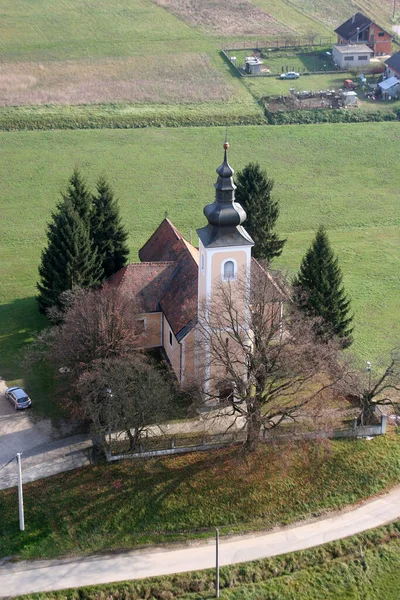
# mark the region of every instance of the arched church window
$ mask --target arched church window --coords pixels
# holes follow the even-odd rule
[[[233,261],[229,260],[224,263],[223,272],[223,279],[226,281],[233,280],[235,277],[235,266]]]

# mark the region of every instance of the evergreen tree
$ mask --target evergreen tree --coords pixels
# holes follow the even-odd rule
[[[72,206],[77,213],[81,220],[85,222],[89,228],[90,217],[92,209],[92,197],[86,186],[85,182],[81,175],[79,170],[75,168],[69,182],[67,192],[62,194],[63,199],[71,202]]]
[[[126,265],[129,252],[126,242],[128,236],[120,220],[118,203],[114,198],[113,190],[109,185],[104,177],[101,177],[97,184],[97,193],[93,198],[93,205],[91,217],[91,233],[94,244],[97,249],[104,272],[105,279]]]
[[[352,343],[352,329],[351,324],[354,317],[349,315],[350,307],[350,301],[347,297],[342,282],[342,276],[337,257],[334,256],[327,234],[323,226],[320,226],[313,242],[303,259],[299,272],[294,282],[295,300],[299,307],[308,315],[321,318],[321,322],[317,324],[316,329],[319,336],[328,339],[334,336],[340,337],[345,348]]]
[[[265,259],[269,262],[275,257],[279,256],[282,252],[286,240],[280,240],[274,230],[279,214],[279,206],[278,201],[271,199],[271,193],[274,184],[273,180],[268,178],[266,171],[262,170],[259,164],[255,163],[250,163],[240,172],[238,172],[236,182],[237,186],[236,195],[236,200],[240,203],[247,213],[247,218],[245,224],[246,229],[253,239],[255,243],[253,250],[253,256],[258,259]]]
[[[57,206],[57,212],[53,213],[53,221],[49,224],[47,235],[48,243],[47,247],[42,253],[41,264],[39,268],[40,281],[37,285],[39,292],[38,298],[40,310],[44,312],[52,306],[59,305],[59,298],[61,293],[75,286],[88,287],[100,283],[103,278],[103,272],[97,251],[93,246],[87,223],[80,217],[68,195],[64,195],[64,200]]]

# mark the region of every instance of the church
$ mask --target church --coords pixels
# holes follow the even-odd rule
[[[179,382],[183,385],[196,378],[204,377],[204,371],[212,368],[205,344],[199,343],[199,320],[204,318],[204,306],[211,305],[221,285],[234,283],[240,274],[247,281],[249,290],[255,271],[262,272],[276,290],[282,307],[286,296],[266,270],[252,257],[251,252],[254,242],[243,226],[246,216],[244,209],[235,200],[234,172],[228,162],[229,143],[225,142],[223,163],[217,168],[217,176],[215,200],[203,208],[207,223],[197,231],[200,247],[195,247],[185,239],[168,218],[164,219],[139,252],[140,263],[131,263],[109,278],[108,283],[122,292],[134,297],[141,312],[141,327],[143,334],[143,346],[147,348],[162,348]],[[244,301],[248,308],[250,300],[247,296]]]

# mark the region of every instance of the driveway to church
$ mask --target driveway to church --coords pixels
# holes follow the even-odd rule
[[[54,429],[50,419],[35,419],[30,410],[16,411],[3,395],[7,386],[6,382],[0,378],[0,490],[17,485],[17,474],[16,461],[8,462],[15,457],[17,452],[22,452],[23,478],[24,483],[52,475],[59,472],[69,470],[89,463],[88,448],[93,445],[88,435],[77,435],[66,438],[60,438],[68,432]]]
[[[210,568],[215,567],[215,545],[212,540],[207,543],[195,541],[184,546],[173,547],[155,547],[116,554],[94,555],[83,558],[69,558],[60,560],[7,563],[0,566],[0,593],[5,597],[44,591],[48,591],[150,577]],[[221,566],[259,559],[308,548],[356,534],[371,528],[383,525],[400,518],[400,485],[388,493],[360,505],[356,508],[338,512],[326,518],[318,519],[286,528],[277,529],[269,533],[261,532],[243,536],[230,537],[220,540],[219,561]]]
[[[92,439],[88,434],[65,437],[68,432],[66,426],[62,432],[53,427],[50,419],[35,419],[30,410],[16,411],[3,395],[7,386],[6,382],[0,377],[0,489],[6,489],[17,485],[17,474],[16,461],[9,462],[18,452],[22,453],[22,462],[23,482],[26,483],[90,464],[91,458]],[[170,423],[161,426],[149,427],[148,431],[151,436],[164,435],[169,436],[188,433],[217,433],[228,430],[235,431],[244,426],[240,418],[233,419],[228,415],[221,417],[219,412],[215,414],[208,412],[200,418]]]

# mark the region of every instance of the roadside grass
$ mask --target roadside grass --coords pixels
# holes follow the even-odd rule
[[[161,128],[126,130],[0,132],[0,175],[3,185],[0,194],[0,210],[4,225],[2,231],[2,284],[0,290],[0,375],[10,382],[25,380],[25,371],[20,362],[21,351],[34,332],[44,326],[45,320],[40,316],[34,299],[40,253],[45,244],[46,226],[75,165],[80,167],[91,187],[102,171],[108,176],[120,200],[122,218],[128,230],[132,261],[137,259],[137,252],[162,220],[165,212],[186,237],[197,243],[195,229],[204,222],[203,207],[214,199],[215,168],[222,160],[221,144],[226,133],[224,128]],[[398,247],[399,232],[397,159],[400,140],[400,123],[366,123],[366,124],[276,127],[235,127],[230,130],[230,162],[237,171],[251,161],[258,161],[276,181],[274,192],[282,207],[277,230],[289,240],[277,265],[295,272],[320,223],[325,224],[343,270],[345,287],[351,297],[355,318],[355,342],[352,349],[360,360],[375,360],[381,354],[386,354],[400,337],[399,275],[400,271]]]
[[[220,568],[220,597],[228,599],[255,600],[314,600],[318,598],[333,600],[343,599],[397,600],[400,583],[400,523],[399,522],[308,550],[241,564]],[[111,597],[115,600],[141,600],[148,597],[157,600],[171,600],[175,598],[190,600],[215,597],[215,570],[202,571],[109,584],[52,592],[31,594],[17,597],[26,600],[101,600],[105,597]]]
[[[26,532],[19,532],[16,488],[0,491],[0,556],[16,556],[20,559],[49,558],[64,555],[76,555],[212,536],[217,525],[222,534],[268,529],[278,524],[284,525],[354,503],[378,493],[400,481],[400,449],[399,436],[394,433],[367,441],[302,442],[282,445],[261,445],[256,453],[242,457],[237,446],[206,453],[196,453],[153,460],[135,460],[79,469],[24,485],[24,498]]]

